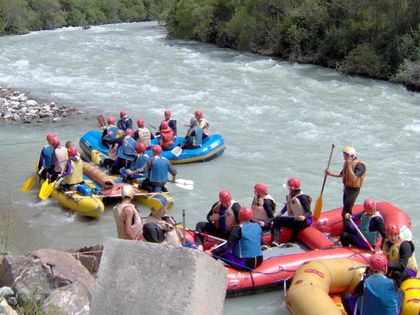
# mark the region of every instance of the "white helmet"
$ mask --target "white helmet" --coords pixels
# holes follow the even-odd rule
[[[345,147],[345,149],[344,147],[343,152],[349,154],[351,156],[356,156],[356,151],[353,147],[349,146]]]
[[[124,198],[128,197],[132,199],[134,196],[134,190],[132,186],[130,185],[126,185],[122,187],[122,198]]]

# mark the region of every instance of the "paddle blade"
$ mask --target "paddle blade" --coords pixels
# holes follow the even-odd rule
[[[193,190],[194,188],[194,182],[191,180],[179,179],[175,181],[176,186],[182,188],[182,189]]]
[[[99,126],[100,127],[102,128],[106,126],[106,124],[105,119],[103,115],[100,115],[96,116],[97,121]]]
[[[183,151],[181,147],[177,146],[175,147],[171,150],[171,152],[175,157],[179,157],[182,153],[182,151]]]
[[[48,183],[48,181],[45,181],[42,185],[40,190],[39,197],[42,199],[46,199],[50,196],[54,189],[55,181]]]
[[[35,181],[35,175],[31,177],[30,177],[24,184],[21,189],[21,191],[28,191],[32,189],[34,185]]]
[[[315,206],[314,212],[313,213],[313,217],[317,220],[319,219],[322,209],[322,203],[323,205],[322,197],[322,193],[317,200]]]

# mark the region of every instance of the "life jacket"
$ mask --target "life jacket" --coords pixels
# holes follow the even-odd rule
[[[136,149],[137,142],[132,138],[127,136],[124,139],[123,144],[118,147],[117,156],[119,158],[125,159],[131,161],[135,158],[126,154],[128,152],[134,154],[132,155],[136,155],[137,154]],[[127,142],[127,143],[124,142],[128,141]],[[126,153],[123,152],[126,151]]]
[[[291,196],[290,194],[286,196],[286,201],[288,217],[289,216],[297,217],[301,215],[305,215],[305,211],[300,201],[297,197],[302,195],[304,194],[301,190],[301,192],[297,194],[292,197]],[[309,195],[308,198],[309,200]]]
[[[182,247],[182,237],[180,232],[176,227],[169,223],[153,215],[149,215],[146,220],[146,223],[152,223],[158,225],[162,230],[166,231],[166,233],[164,241],[165,241],[170,245],[177,247]]]
[[[137,211],[134,206],[130,203],[120,203],[113,207],[113,210],[114,218],[116,225],[118,238],[123,239],[128,239],[125,233],[125,227],[124,223],[120,218],[124,208],[127,207],[133,207],[134,209],[134,213],[132,225],[132,229],[135,235],[135,239],[141,239],[142,229],[143,225],[140,217]]]
[[[168,124],[169,128],[173,131],[175,138],[177,135],[176,120],[172,118],[171,117],[168,121]]]
[[[129,118],[125,119],[127,120],[121,120],[123,119],[118,120],[117,125],[118,128],[124,131],[130,126],[132,126],[132,120]]]
[[[409,242],[410,245],[412,249],[412,254],[408,261],[406,268],[415,271],[417,271],[417,264],[414,252],[414,244],[410,241],[408,241],[401,239],[396,243],[389,246],[389,242],[386,242],[384,246],[383,250],[391,264],[398,264],[400,261],[400,247],[403,242]]]
[[[217,214],[216,213],[220,215],[220,219],[214,221],[214,224],[217,229],[225,230],[230,232],[233,227],[234,226],[238,224],[233,210],[232,207],[235,202],[234,200],[231,200],[229,207],[223,210],[222,208],[223,208],[220,202],[219,201],[213,209],[213,214]]]
[[[42,168],[47,169],[51,168],[52,164],[54,149],[51,145],[47,145],[43,148],[42,152],[43,162]]]
[[[112,127],[107,127],[106,136],[105,134],[104,139],[108,140],[108,141],[116,138],[117,136],[117,132],[119,129],[115,126],[110,126]]]
[[[108,151],[108,158],[114,161],[117,159],[117,155],[119,146],[117,143],[115,143],[111,145]]]
[[[366,172],[366,166],[363,161],[358,159],[354,159],[352,162],[351,167],[354,172],[357,163],[360,163],[364,165],[365,169],[364,173],[359,177],[357,177],[356,181],[353,181],[348,173],[348,171],[347,167],[343,166],[343,168],[342,172],[343,178],[342,180],[345,187],[354,188],[361,188],[363,184],[364,179]]]
[[[375,246],[378,241],[379,237],[379,232],[377,231],[370,231],[369,228],[371,220],[375,217],[382,217],[379,211],[375,211],[373,215],[372,216],[368,216],[364,211],[360,217],[360,221],[359,226],[362,233],[366,238],[372,246]]]
[[[68,160],[69,159],[68,154],[67,148],[65,147],[60,146],[54,150],[55,160],[55,164],[54,171],[58,173],[60,173],[64,171]]]
[[[240,240],[234,245],[233,252],[236,257],[241,258],[249,258],[256,257],[262,255],[261,246],[261,238],[262,232],[261,228],[258,223],[249,222],[247,223],[241,224],[241,228],[242,236]]]
[[[274,200],[270,194],[268,194],[262,197],[254,196],[254,198],[251,206],[253,210],[254,215],[253,218],[254,220],[263,221],[267,220],[269,218],[267,213],[265,209],[264,208],[264,201],[267,199],[272,200],[274,204],[274,208],[276,208],[276,204]]]
[[[148,129],[144,127],[141,128],[137,128],[139,129],[137,130],[139,138],[137,140],[138,143],[144,143],[147,149],[148,148],[151,146],[151,131]]]
[[[199,126],[202,130],[203,135],[208,136],[209,134],[209,123],[204,119],[206,118],[202,117],[198,120]]]
[[[374,315],[378,314],[385,315],[395,315],[400,313],[402,302],[394,289],[394,285],[392,280],[387,278],[381,274],[374,274],[366,279],[364,283],[364,294],[358,298],[356,303],[357,311],[353,312],[356,314],[369,315]]]
[[[191,127],[188,133],[189,134],[193,132],[189,132],[193,130],[195,131],[195,136],[187,136],[186,143],[191,145],[198,146],[202,145],[202,129],[198,126],[194,126],[196,127]]]
[[[139,169],[144,166],[149,159],[149,156],[145,153],[140,153],[142,154],[138,154],[136,158],[132,161],[130,166],[130,170],[135,170]]]
[[[163,183],[167,182],[168,179],[169,161],[165,158],[159,155],[154,155],[156,156],[152,157],[153,161],[152,167],[150,173],[149,180],[152,182]]]
[[[173,131],[169,128],[165,128],[167,129],[163,129],[159,132],[161,132],[161,146],[172,146],[174,142],[173,140],[174,136],[174,135]]]
[[[63,179],[64,184],[71,185],[77,184],[83,181],[83,163],[80,157],[79,156],[75,156],[76,160],[70,159],[71,166],[72,170],[71,174],[67,175]]]

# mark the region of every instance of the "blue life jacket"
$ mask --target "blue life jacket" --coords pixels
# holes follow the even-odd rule
[[[115,139],[117,136],[117,132],[119,129],[115,126],[111,127],[108,127],[106,132],[108,133],[103,137],[103,139],[108,141],[111,140]]]
[[[133,161],[135,156],[137,155],[136,149],[137,143],[134,139],[130,137],[126,137],[124,140],[122,145],[118,147],[117,156],[118,158],[122,158],[131,161]],[[127,140],[129,142],[126,144],[123,143]],[[128,152],[131,155],[127,155]]]
[[[149,158],[150,157],[146,154],[143,154],[140,158],[138,154],[131,163],[130,166],[130,170],[135,170],[139,169],[145,165]]]
[[[246,223],[241,226],[242,236],[241,240],[234,245],[233,251],[234,255],[240,258],[249,258],[256,257],[262,255],[261,246],[261,239],[262,231],[260,225],[257,223],[249,222],[251,223]]]
[[[166,158],[160,157],[155,156],[153,159],[154,159],[152,170],[150,172],[150,176],[149,178],[151,182],[166,182],[168,179],[169,162]]]
[[[394,315],[400,313],[402,302],[396,292],[395,292],[393,280],[389,279],[382,275],[376,274],[366,279],[364,285],[364,294],[357,299],[357,310],[364,315],[374,315],[378,314],[385,315]]]
[[[52,164],[54,149],[51,145],[48,145],[44,147],[42,151],[43,163],[42,167],[46,169],[49,168],[51,168]]]
[[[200,126],[194,126],[195,136],[188,136],[186,140],[186,143],[191,145],[198,146],[202,145],[202,128],[198,127]]]

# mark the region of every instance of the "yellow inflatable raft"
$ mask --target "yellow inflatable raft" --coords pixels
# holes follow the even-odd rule
[[[338,315],[342,315],[341,311],[337,306],[336,302],[332,299],[329,294],[341,293],[347,291],[352,292],[360,281],[365,268],[360,268],[363,264],[353,260],[345,258],[338,258],[334,259],[318,260],[311,261],[301,265],[297,270],[286,296],[286,304],[291,314],[320,315],[318,314]]]
[[[406,280],[401,284],[401,289],[405,292],[404,301],[401,314],[404,315],[416,315],[420,314],[420,278],[410,278]]]

